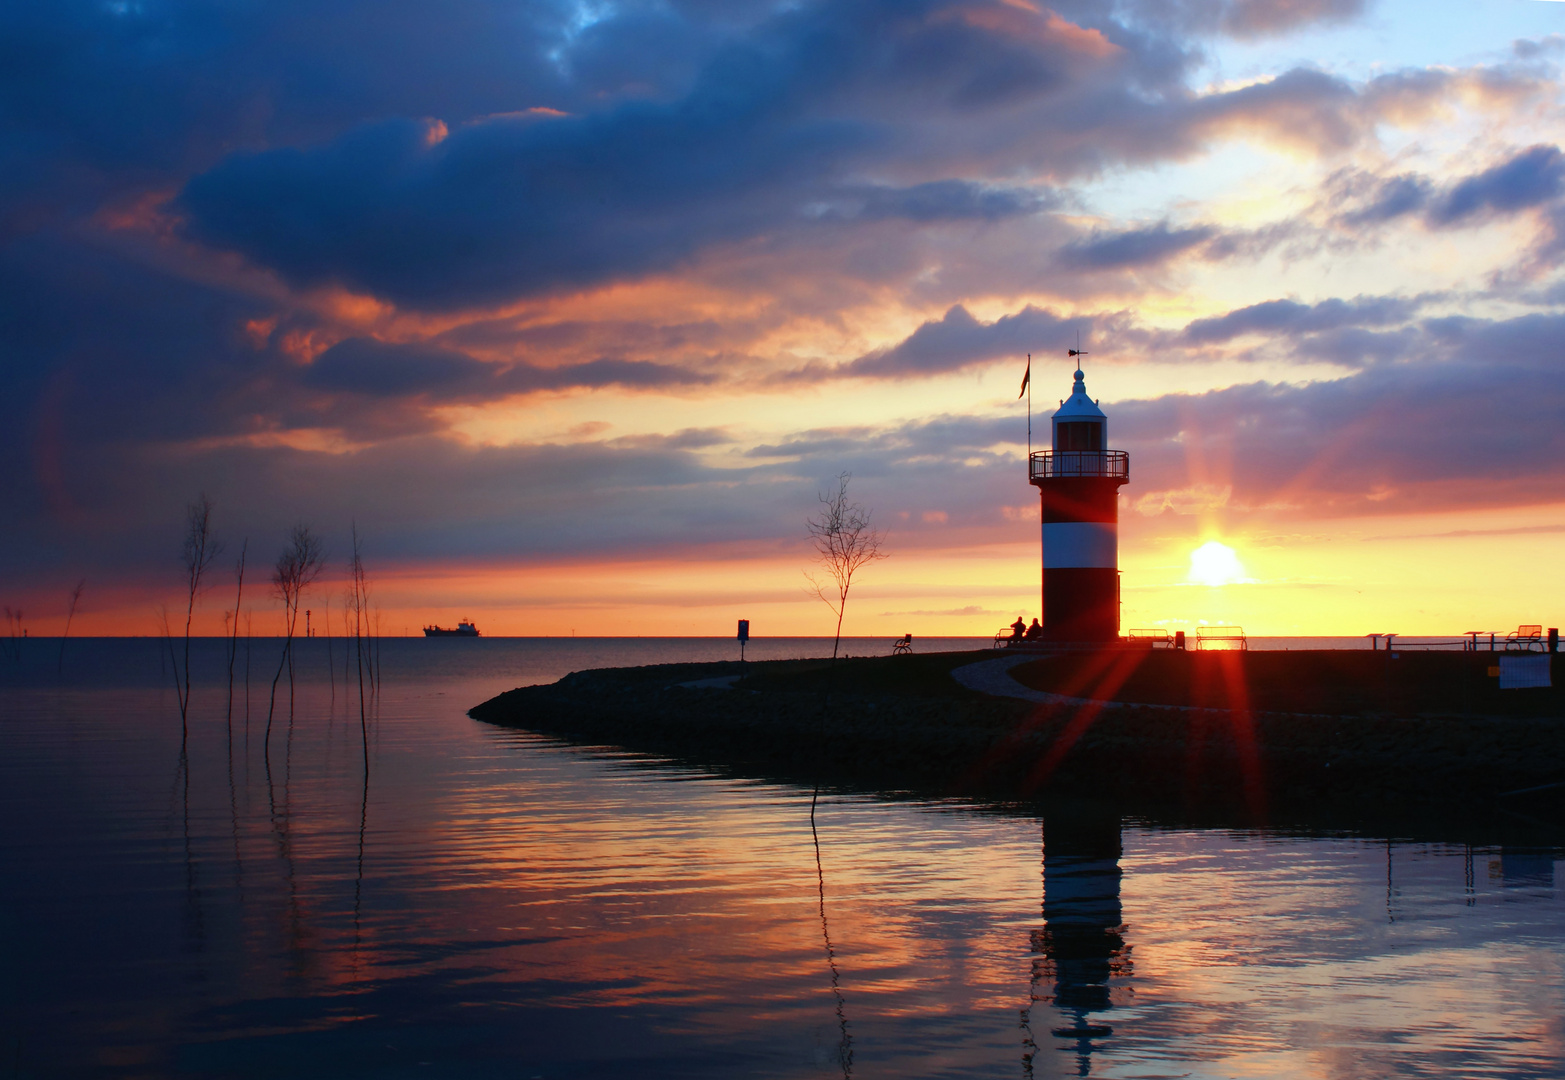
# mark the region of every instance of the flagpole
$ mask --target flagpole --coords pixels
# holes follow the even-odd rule
[[[1029,464],[1029,474],[1031,467],[1030,463],[1032,450],[1031,421],[1031,394],[1030,371],[1030,354],[1028,354],[1027,367],[1027,398],[1028,402],[1027,409],[1028,458]]]

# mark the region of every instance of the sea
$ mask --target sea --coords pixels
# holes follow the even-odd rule
[[[1430,829],[1352,822],[1317,828],[1139,819],[1102,806],[1046,807],[803,788],[760,775],[719,775],[611,746],[578,746],[470,720],[466,710],[496,693],[586,668],[739,657],[728,639],[383,639],[361,711],[359,655],[338,638],[297,641],[291,679],[277,638],[239,639],[231,684],[227,641],[193,641],[189,703],[182,719],[184,642],[0,638],[0,1077],[617,1077],[1565,1077],[1565,915],[1557,825],[1527,803]],[[750,659],[829,655],[830,639],[756,639],[746,647]],[[988,641],[932,638],[919,651],[981,647]],[[886,653],[889,640],[850,639],[851,655]],[[1251,643],[1308,648],[1311,638]]]

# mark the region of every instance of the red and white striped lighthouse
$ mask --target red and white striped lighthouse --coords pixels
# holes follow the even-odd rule
[[[1107,416],[1086,393],[1083,373],[1078,367],[1071,395],[1053,415],[1053,449],[1030,454],[1030,482],[1040,489],[1042,533],[1042,624],[1045,638],[1052,641],[1087,642],[1114,640],[1119,632],[1119,580],[1117,564],[1118,487],[1128,482],[1128,453],[1107,449]]]

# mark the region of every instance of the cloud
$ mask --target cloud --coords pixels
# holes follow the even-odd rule
[[[1225,32],[1237,38],[1252,39],[1289,32],[1308,24],[1342,22],[1362,14],[1365,8],[1365,0],[1236,0],[1224,6],[1221,24]]]
[[[807,230],[835,221],[993,219],[1036,210],[1048,195],[945,175],[904,185],[863,184],[852,174],[878,157],[907,157],[915,112],[932,107],[948,116],[1010,107],[1070,85],[1077,69],[1115,62],[1100,38],[1042,16],[1023,37],[981,20],[946,17],[986,3],[937,8],[864,1],[797,9],[714,52],[683,94],[665,101],[633,100],[556,118],[514,112],[452,125],[404,117],[361,126],[323,145],[235,154],[186,183],[174,205],[187,236],[206,244],[238,250],[302,286],[336,283],[414,306],[452,309],[667,270],[710,245],[747,239],[776,229]],[[885,43],[878,53],[861,48],[866,39]]]
[[[1257,137],[1321,152],[1345,150],[1373,138],[1377,124],[1432,109],[1481,76],[1453,71],[1381,76],[1361,85],[1302,67],[1238,88],[1195,94],[1184,84],[1195,55],[1093,7],[1079,19],[981,0],[905,3],[847,0],[787,7],[714,45],[678,88],[640,97],[613,96],[558,115],[516,109],[463,120],[404,114],[348,129],[327,141],[236,152],[187,180],[170,206],[188,240],[241,253],[304,289],[334,284],[420,310],[473,308],[680,271],[717,250],[747,244],[831,243],[844,228],[998,222],[1046,213],[1059,205],[1058,184],[1120,165],[1189,159],[1219,139]],[[1076,266],[1104,269],[1150,265],[1211,239],[1210,227],[1164,225],[1092,236],[1065,253]],[[1291,2],[1225,4],[1211,10],[1238,32],[1257,33],[1351,13],[1355,4]]]
[[[1343,215],[1343,220],[1349,224],[1376,224],[1417,212],[1428,205],[1435,187],[1428,178],[1414,174],[1403,174],[1376,183],[1361,206]]]
[[[1233,493],[1232,485],[1219,486],[1208,483],[1195,483],[1182,488],[1148,492],[1134,499],[1132,504],[1134,511],[1148,517],[1168,512],[1184,516],[1199,514],[1222,509],[1228,505]]]
[[[1152,227],[1118,232],[1102,232],[1095,230],[1089,239],[1065,246],[1061,254],[1062,260],[1068,265],[1091,269],[1115,269],[1159,264],[1174,256],[1185,252],[1211,239],[1218,231],[1210,226],[1199,226],[1180,229],[1171,228],[1166,221]]]
[[[1003,316],[988,324],[975,319],[962,305],[953,306],[939,321],[925,322],[899,344],[859,357],[841,369],[846,375],[878,377],[940,374],[1007,356],[1015,358],[1074,342],[1078,333],[1089,337],[1094,324],[1090,317],[1064,318],[1030,305],[1012,315]]]
[[[810,217],[843,221],[874,221],[900,219],[922,223],[958,220],[994,221],[1037,212],[1055,205],[1058,201],[1052,192],[1021,188],[985,185],[954,179],[948,179],[899,188],[880,186],[858,188],[846,187],[834,191],[828,200],[804,207]]]
[[[990,609],[977,605],[968,605],[958,608],[932,610],[924,609],[905,611],[887,611],[881,613],[883,617],[910,616],[930,617],[943,616],[961,617],[981,615],[995,617],[1009,616],[1014,612]]]
[[[430,396],[445,400],[494,394],[496,368],[455,350],[426,346],[383,343],[373,339],[349,338],[325,350],[304,369],[301,382],[314,389],[349,392],[377,397]]]
[[[1517,151],[1493,167],[1441,184],[1429,177],[1410,172],[1383,178],[1359,172],[1338,173],[1329,183],[1331,201],[1350,206],[1338,215],[1338,220],[1349,227],[1379,224],[1418,213],[1426,224],[1435,228],[1470,226],[1489,214],[1511,214],[1555,202],[1565,189],[1565,157],[1556,146],[1539,144]]]
[[[1154,24],[1172,27],[1187,33],[1220,34],[1251,41],[1294,31],[1314,23],[1330,24],[1347,20],[1362,14],[1366,6],[1365,0],[1133,0],[1128,6],[1141,18]]]
[[[542,368],[522,363],[488,363],[447,347],[391,343],[365,338],[349,338],[329,348],[303,369],[301,381],[308,388],[378,397],[419,397],[434,401],[483,401],[526,392],[580,388],[596,389],[614,385],[629,388],[705,385],[716,381],[712,375],[687,371],[671,365],[603,358],[584,363]]]
[[[1449,225],[1463,221],[1485,211],[1513,212],[1542,204],[1557,198],[1565,181],[1565,158],[1556,146],[1537,145],[1520,152],[1505,162],[1461,181],[1450,188],[1430,209],[1429,219],[1437,225]]]
[[[1233,488],[1229,506],[1237,512],[1261,511],[1308,516],[1347,516],[1556,502],[1565,485],[1565,387],[1558,378],[1565,317],[1550,314],[1494,321],[1461,317],[1426,318],[1410,326],[1396,361],[1373,365],[1345,378],[1298,385],[1253,383],[1202,394],[1116,404],[1109,410],[1117,437],[1132,451],[1132,475],[1155,494],[1192,487]]]
[[[1366,541],[1393,540],[1434,539],[1480,537],[1544,535],[1565,533],[1565,525],[1538,525],[1491,529],[1471,529],[1451,530],[1434,533],[1408,533],[1364,537]]]
[[[1528,39],[1518,39],[1513,42],[1512,50],[1517,59],[1532,60],[1565,50],[1565,37],[1555,33],[1536,40]]]
[[[1188,324],[1180,336],[1185,342],[1195,345],[1225,342],[1244,334],[1296,335],[1340,329],[1384,326],[1406,322],[1424,302],[1424,298],[1374,297],[1359,296],[1349,300],[1334,298],[1310,305],[1287,299],[1266,301],[1231,311],[1221,316],[1199,319]]]

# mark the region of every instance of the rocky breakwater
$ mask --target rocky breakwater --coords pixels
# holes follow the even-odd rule
[[[1517,790],[1565,782],[1565,705],[1558,690],[1499,692],[1487,672],[1495,658],[1465,654],[1269,653],[1205,655],[1114,649],[1007,660],[997,681],[991,652],[845,660],[677,665],[577,672],[553,684],[510,691],[472,709],[472,717],[581,743],[624,747],[710,768],[785,780],[991,798],[1034,798],[1054,794],[1108,796],[1133,803],[1227,804],[1263,813],[1330,802],[1469,805]],[[985,662],[992,677],[975,682],[969,675]]]

